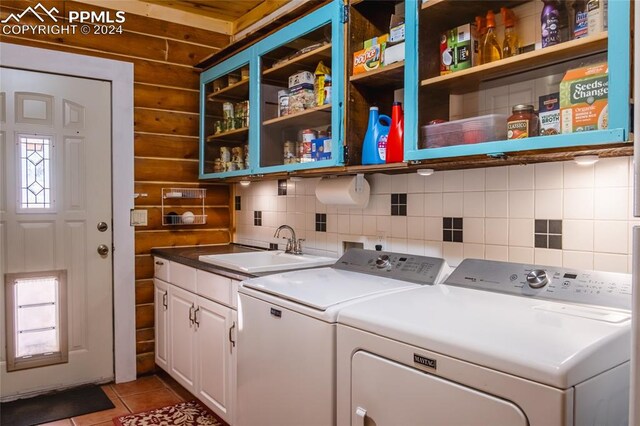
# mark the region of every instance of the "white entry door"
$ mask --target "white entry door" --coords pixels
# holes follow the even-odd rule
[[[111,190],[111,86],[108,82],[0,67],[0,275],[4,284],[4,274],[35,273],[45,271],[66,271],[66,291],[57,291],[55,303],[44,297],[26,301],[4,300],[11,283],[5,284],[1,293],[1,314],[0,395],[3,399],[86,383],[110,381],[114,378],[113,351],[112,209]],[[7,356],[17,354],[19,359],[29,359],[29,342],[38,341],[41,330],[49,330],[50,334],[65,337],[69,361],[56,364],[7,372]],[[65,306],[66,323],[50,325],[46,315],[38,316],[37,310],[48,304],[55,309]],[[21,343],[13,345],[14,354],[7,353],[7,335]],[[5,309],[10,316],[10,321],[5,321]],[[23,292],[21,297],[29,297],[29,292]]]

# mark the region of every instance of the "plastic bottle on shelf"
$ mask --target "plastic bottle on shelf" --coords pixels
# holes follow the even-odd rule
[[[475,19],[478,37],[478,52],[477,50],[479,64],[483,64],[484,62],[482,51],[486,34],[486,21],[485,17],[481,16],[476,16]]]
[[[402,102],[393,102],[391,120],[391,124],[387,141],[386,158],[386,163],[395,163],[404,161],[404,147],[403,138],[404,122],[402,106]]]
[[[501,54],[502,50],[497,37],[496,30],[495,15],[493,11],[489,10],[486,16],[486,26],[487,30],[482,47],[482,52],[481,56],[483,63],[489,63],[501,59]]]
[[[573,39],[579,39],[588,36],[588,21],[587,0],[575,0],[572,6],[574,13],[573,11],[572,27]]]
[[[362,165],[380,164],[384,164],[386,156],[386,146],[391,120],[388,116],[379,114],[378,107],[370,107],[369,119],[366,133],[363,141],[362,154]]]
[[[543,48],[557,44],[560,42],[559,13],[557,0],[543,0],[544,6],[541,14],[542,46]]]
[[[505,58],[517,55],[519,52],[520,44],[518,35],[515,29],[515,25],[516,17],[512,10],[502,6],[501,13],[505,27],[504,34],[504,38],[502,46],[502,57]]]

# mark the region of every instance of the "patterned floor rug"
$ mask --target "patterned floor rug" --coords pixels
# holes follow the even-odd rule
[[[175,425],[186,426],[223,426],[209,410],[196,401],[190,401],[173,405],[136,414],[131,414],[118,417],[113,419],[114,424],[118,426],[146,426],[150,425],[157,426],[171,426]]]

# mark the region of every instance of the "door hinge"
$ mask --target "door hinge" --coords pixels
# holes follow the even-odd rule
[[[346,5],[343,5],[342,18],[342,23],[346,23],[349,22],[349,13],[350,13],[348,4],[344,4]]]
[[[349,146],[347,145],[346,144],[343,148],[343,163],[345,164],[349,164]]]

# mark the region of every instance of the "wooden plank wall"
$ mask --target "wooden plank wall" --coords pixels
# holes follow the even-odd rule
[[[119,35],[56,35],[0,36],[0,41],[130,62],[134,64],[135,148],[135,192],[149,195],[136,198],[135,205],[148,210],[149,226],[136,228],[135,248],[136,282],[137,372],[143,374],[154,371],[153,262],[149,253],[152,247],[163,246],[203,244],[221,244],[230,242],[230,188],[223,184],[198,183],[198,92],[199,74],[192,66],[229,43],[230,36],[127,13],[123,28],[125,32]],[[199,226],[171,227],[161,226],[161,191],[162,187],[207,187],[206,208],[209,223]],[[57,7],[61,17],[67,16],[69,10],[100,11],[104,9],[76,2],[40,0],[46,8]],[[39,1],[1,0],[0,5],[0,20],[10,13],[24,10],[28,5],[35,6]],[[22,23],[29,19],[25,16]]]

